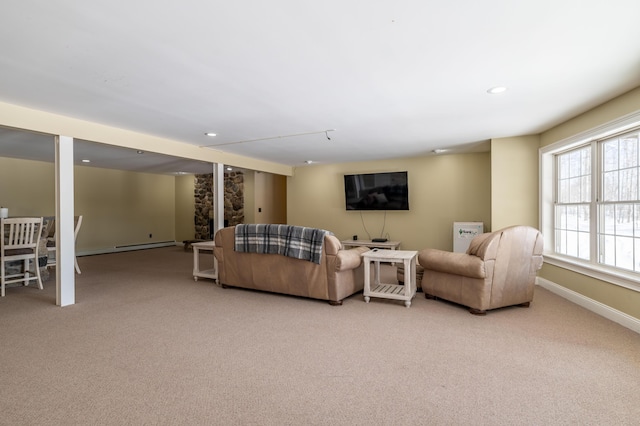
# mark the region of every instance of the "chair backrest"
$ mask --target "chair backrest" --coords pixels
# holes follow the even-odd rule
[[[533,257],[537,260],[542,260],[543,242],[542,235],[537,229],[527,226],[512,226],[492,232],[481,234],[473,238],[466,253],[474,255],[486,260],[495,259],[501,253],[509,258],[520,255],[527,257]],[[543,264],[539,263],[538,269]]]
[[[2,251],[18,249],[35,249],[37,251],[42,224],[42,217],[38,218],[7,218],[1,219],[1,236],[0,241]]]
[[[49,216],[43,218],[48,225],[50,229],[47,235],[52,241],[55,239],[55,216]],[[74,237],[76,240],[83,220],[83,215],[74,216]]]
[[[492,270],[491,302],[492,306],[505,306],[515,303],[519,300],[530,300],[535,282],[536,271],[542,266],[543,260],[542,254],[543,248],[543,240],[542,235],[537,229],[527,226],[512,226],[495,232],[487,249],[487,253],[496,253],[491,259],[485,258],[485,268]],[[491,267],[487,262],[494,263]]]

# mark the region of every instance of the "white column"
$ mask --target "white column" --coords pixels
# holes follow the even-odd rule
[[[213,163],[213,198],[214,220],[214,236],[216,231],[224,227],[224,164]]]
[[[55,136],[55,143],[56,213],[56,303],[59,307],[75,304],[75,271],[74,267],[75,257],[74,216],[74,181],[73,138],[66,136]]]

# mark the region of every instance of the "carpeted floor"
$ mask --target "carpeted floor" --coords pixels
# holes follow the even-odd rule
[[[209,280],[192,280],[192,254],[175,247],[79,258],[82,275],[77,276],[77,305],[62,308],[55,306],[55,285],[51,279],[42,291],[34,287],[8,289],[0,304],[0,425],[503,425],[637,425],[640,421],[640,336],[538,287],[531,308],[504,308],[478,318],[457,305],[425,299],[419,292],[409,309],[399,302],[374,299],[367,305],[359,293],[347,299],[342,306],[332,307],[327,302],[235,289],[222,289]]]

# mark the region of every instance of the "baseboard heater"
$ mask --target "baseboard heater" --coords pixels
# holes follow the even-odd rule
[[[147,243],[124,245],[116,246],[112,248],[108,248],[78,252],[76,256],[85,256],[92,255],[105,254],[119,252],[140,250],[147,249],[157,248],[177,245],[176,241],[164,241],[162,242]]]
[[[170,245],[175,245],[176,241],[163,241],[165,242],[144,243],[125,245],[116,246],[115,248],[117,249],[121,249],[125,248],[130,249],[145,248],[162,247]]]

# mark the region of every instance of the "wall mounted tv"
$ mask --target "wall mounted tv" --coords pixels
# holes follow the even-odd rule
[[[408,173],[404,171],[402,172],[392,172],[344,175],[344,181],[346,208],[348,210],[409,210],[408,187]]]

